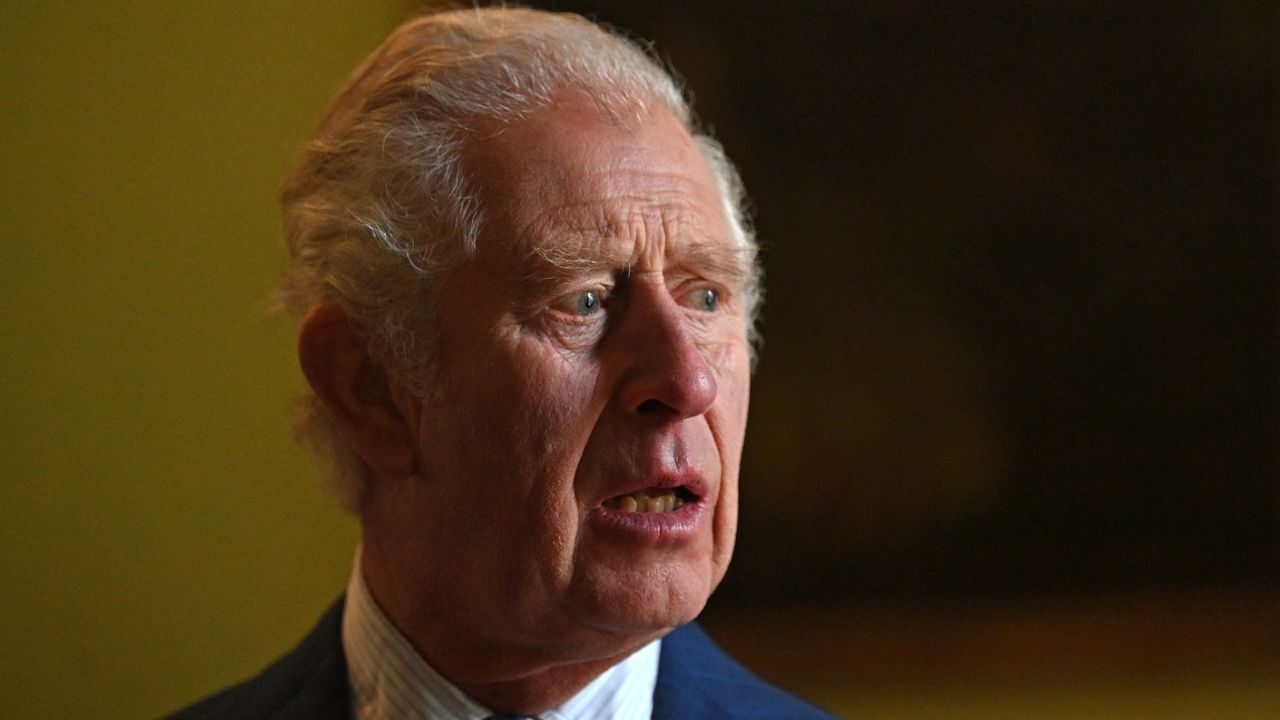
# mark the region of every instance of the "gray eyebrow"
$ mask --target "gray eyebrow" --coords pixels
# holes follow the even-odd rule
[[[591,275],[618,273],[629,274],[636,258],[618,252],[584,252],[590,240],[581,242],[566,242],[553,245],[531,248],[526,256],[530,270],[526,277],[534,281],[553,282]],[[742,248],[722,246],[708,243],[695,243],[684,246],[673,263],[666,268],[667,272],[678,271],[695,272],[739,286],[745,284],[751,275],[749,254]],[[603,242],[604,247],[609,247],[611,243]]]
[[[735,285],[740,286],[745,284],[751,276],[751,257],[748,249],[734,246],[721,246],[704,243],[698,243],[686,247],[671,269],[700,270],[714,279],[724,278],[731,281]]]
[[[608,253],[602,254],[586,253],[582,251],[583,242],[574,246],[564,243],[548,247],[536,247],[531,249],[527,257],[535,261],[536,265],[547,267],[559,274],[570,275],[589,274],[616,270],[620,264],[618,260],[621,253],[614,253],[612,257]],[[630,260],[621,265],[630,266]]]

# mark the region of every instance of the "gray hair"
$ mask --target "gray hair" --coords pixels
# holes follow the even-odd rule
[[[743,297],[750,339],[755,340],[755,317],[760,295],[755,239],[743,210],[744,196],[737,174],[714,139],[697,131],[689,108],[674,79],[641,47],[576,15],[510,8],[479,8],[424,15],[404,23],[354,71],[328,110],[281,193],[285,235],[293,261],[276,294],[276,308],[302,315],[321,302],[337,302],[367,340],[371,356],[414,394],[425,399],[432,392],[433,322],[431,289],[441,274],[473,253],[485,217],[461,165],[462,148],[472,124],[480,120],[515,121],[551,104],[557,95],[575,91],[591,100],[605,116],[620,124],[635,124],[656,108],[669,112],[689,131],[715,175],[733,233],[752,273]],[[293,422],[298,438],[329,462],[327,483],[343,507],[358,511],[371,471],[341,437],[323,404],[314,395],[301,399]]]

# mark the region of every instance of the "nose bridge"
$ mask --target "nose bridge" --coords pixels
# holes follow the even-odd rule
[[[717,385],[710,367],[692,335],[684,309],[678,305],[661,282],[645,284],[637,288],[630,299],[621,349],[628,359],[627,371],[623,377],[620,395],[627,411],[645,413],[665,412],[682,418],[700,415],[709,409],[717,394]]]

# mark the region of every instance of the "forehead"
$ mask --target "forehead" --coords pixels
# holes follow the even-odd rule
[[[561,264],[606,254],[625,264],[732,249],[731,234],[715,179],[694,141],[675,118],[659,109],[633,126],[620,126],[603,117],[589,102],[571,99],[540,110],[519,121],[480,127],[466,153],[468,168],[479,193],[486,221],[480,242],[513,258],[552,257]]]

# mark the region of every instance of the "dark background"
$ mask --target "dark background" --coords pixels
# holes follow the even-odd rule
[[[736,563],[711,609],[907,599],[1086,596],[1115,593],[1259,589],[1280,582],[1280,486],[1277,407],[1276,80],[1280,31],[1274,10],[1260,3],[798,3],[653,1],[645,2],[543,2],[540,7],[580,12],[653,41],[658,53],[688,80],[698,113],[737,161],[751,196],[766,267],[765,344],[755,383],[743,478],[743,515]]]

